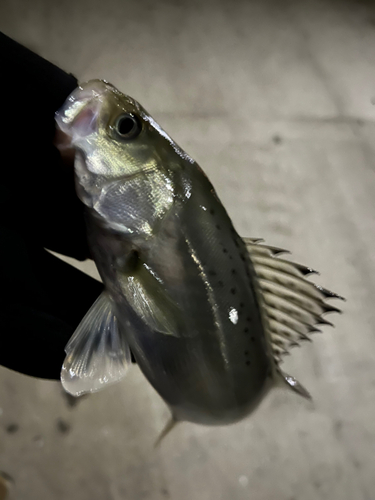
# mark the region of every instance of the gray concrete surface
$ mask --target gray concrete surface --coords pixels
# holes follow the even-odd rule
[[[0,29],[82,79],[104,77],[141,102],[173,137],[200,163],[214,183],[240,234],[265,238],[271,244],[292,249],[295,260],[321,270],[321,284],[346,295],[345,314],[335,319],[336,330],[328,329],[311,344],[293,351],[285,368],[303,382],[315,398],[311,404],[287,392],[274,390],[250,419],[228,428],[208,428],[182,423],[155,452],[151,446],[168,417],[168,410],[135,366],[123,383],[70,406],[57,382],[35,380],[1,368],[0,395],[0,468],[14,479],[10,497],[19,500],[118,500],[122,499],[225,500],[371,500],[375,498],[375,339],[375,216],[375,89],[375,8],[371,2],[342,0],[189,1],[131,2],[116,0],[51,1],[3,0],[0,5]]]

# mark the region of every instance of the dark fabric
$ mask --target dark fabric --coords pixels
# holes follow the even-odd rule
[[[0,57],[2,76],[0,81],[2,118],[0,128],[1,147],[0,204],[0,271],[2,290],[0,306],[0,323],[1,331],[0,364],[23,373],[44,378],[58,378],[64,356],[64,347],[81,319],[102,290],[101,284],[48,253],[44,247],[83,261],[89,256],[83,214],[83,208],[74,191],[73,170],[64,165],[58,152],[52,143],[55,130],[54,114],[77,84],[77,79],[4,35],[0,32]]]

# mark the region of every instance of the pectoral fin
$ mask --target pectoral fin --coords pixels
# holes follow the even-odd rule
[[[112,302],[108,294],[104,291],[90,309],[77,328],[65,349],[67,354],[61,372],[61,381],[65,390],[74,396],[95,392],[107,385],[117,382],[124,377],[131,362],[131,356],[129,347],[119,327],[117,319],[114,313]]]
[[[139,316],[150,328],[163,334],[179,337],[183,320],[181,309],[176,302],[167,291],[162,281],[152,269],[146,264],[140,261],[133,273],[126,277],[125,294],[129,303]]]

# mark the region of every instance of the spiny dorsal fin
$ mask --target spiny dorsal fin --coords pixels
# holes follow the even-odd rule
[[[320,274],[311,268],[279,258],[274,260],[274,257],[270,257],[255,254],[252,260],[253,260],[254,265],[258,265],[268,267],[272,269],[276,269],[292,275],[300,277],[304,277],[313,274]]]
[[[264,293],[268,293],[282,298],[286,298],[295,304],[299,306],[307,311],[320,315],[329,312],[340,312],[339,309],[329,304],[322,300],[317,299],[313,299],[281,286],[276,283],[260,279],[260,285]]]
[[[339,309],[324,302],[329,298],[335,298],[344,299],[338,295],[306,280],[307,275],[317,272],[310,268],[277,257],[277,255],[288,251],[260,244],[260,239],[243,238],[258,278],[258,288],[262,304],[268,337],[271,341],[274,358],[277,365],[281,362],[282,356],[288,354],[291,347],[298,345],[303,340],[310,340],[311,333],[319,332],[315,325],[333,324],[323,318],[324,314],[330,312],[341,312]]]
[[[269,246],[265,245],[259,245],[258,243],[263,240],[260,239],[244,238],[243,239],[249,251],[254,255],[258,255],[269,256],[273,257],[273,256],[285,253],[289,255],[290,251],[276,247]]]

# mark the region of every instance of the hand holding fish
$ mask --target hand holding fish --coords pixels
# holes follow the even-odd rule
[[[49,253],[45,248],[82,260],[89,254],[86,236],[82,205],[75,194],[73,168],[67,168],[61,160],[60,152],[52,145],[55,129],[54,113],[78,84],[75,78],[0,32],[0,56],[3,74],[8,77],[1,79],[2,111],[4,117],[1,138],[3,147],[0,203],[3,215],[0,225],[1,271],[3,290],[0,312],[3,332],[0,364],[13,370],[30,375],[50,379],[59,378],[61,364],[64,358],[64,347],[85,313],[102,291],[103,285]],[[27,119],[28,113],[32,113],[32,124]]]

